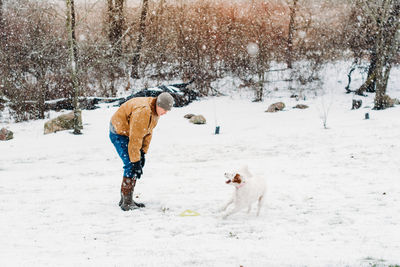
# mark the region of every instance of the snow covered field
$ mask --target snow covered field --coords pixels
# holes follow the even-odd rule
[[[272,96],[261,103],[252,103],[245,93],[231,90],[231,96],[203,99],[183,108],[177,108],[161,118],[155,130],[143,176],[136,186],[134,196],[148,205],[145,209],[122,212],[118,206],[122,164],[108,138],[108,120],[117,108],[108,106],[92,111],[83,111],[84,134],[77,137],[66,131],[43,136],[43,120],[4,125],[14,132],[14,139],[0,144],[0,266],[276,266],[387,266],[400,264],[400,106],[382,111],[372,111],[373,95],[363,99],[363,108],[350,111],[352,96],[344,94],[344,85],[331,81],[340,77],[332,75],[325,85],[332,94],[328,100],[333,99],[327,122],[329,129],[324,129],[321,117],[323,108],[320,96],[297,102],[287,97]],[[266,204],[259,217],[255,217],[255,209],[249,214],[243,211],[223,220],[218,209],[228,200],[234,189],[225,183],[223,173],[247,163],[251,172],[266,176],[268,185]],[[394,69],[388,93],[393,97],[400,97],[400,72]],[[208,120],[207,125],[193,125],[183,118],[186,113],[203,114]],[[278,101],[286,102],[286,110],[276,113],[264,113],[268,105]],[[178,216],[187,209],[198,212],[199,216]],[[311,107],[305,110],[291,109],[299,102]],[[221,133],[214,136],[215,120],[221,127]],[[370,120],[363,119],[366,112],[370,114]]]

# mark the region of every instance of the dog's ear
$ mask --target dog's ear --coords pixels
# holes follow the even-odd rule
[[[239,184],[242,182],[242,176],[238,173],[236,173],[232,181],[233,182]]]

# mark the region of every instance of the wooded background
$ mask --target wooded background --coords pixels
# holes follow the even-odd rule
[[[387,108],[386,88],[391,68],[399,62],[399,34],[400,0],[350,0],[346,1],[324,0],[283,0],[219,1],[197,0],[187,1],[147,0],[128,2],[123,0],[75,1],[0,0],[0,110],[8,104],[16,121],[46,117],[45,101],[64,97],[76,100],[78,96],[116,96],[118,89],[134,90],[138,79],[160,84],[180,80],[184,82],[195,78],[195,88],[203,95],[216,94],[217,90],[211,86],[212,81],[225,77],[239,78],[255,91],[255,100],[262,100],[268,87],[268,73],[272,71],[284,71],[290,75],[285,78],[288,85],[285,89],[295,91],[299,88],[319,79],[319,71],[325,63],[347,60],[353,62],[353,70],[362,66],[368,74],[364,84],[355,93],[376,92],[375,109]]]

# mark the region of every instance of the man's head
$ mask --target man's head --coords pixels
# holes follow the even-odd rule
[[[173,106],[174,102],[174,100],[172,96],[168,93],[166,92],[162,92],[157,98],[156,105],[156,109],[158,116],[161,116],[165,114],[169,111],[170,111]]]

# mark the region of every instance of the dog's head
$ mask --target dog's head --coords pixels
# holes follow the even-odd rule
[[[246,178],[251,176],[251,175],[248,170],[247,166],[244,166],[238,171],[233,172],[229,173],[225,173],[224,175],[226,178],[226,184],[231,184],[235,186],[236,187],[243,185],[245,182]]]
[[[235,173],[226,173],[223,175],[227,178],[226,183],[227,184],[239,185],[243,182],[243,178],[239,173],[233,172]]]

